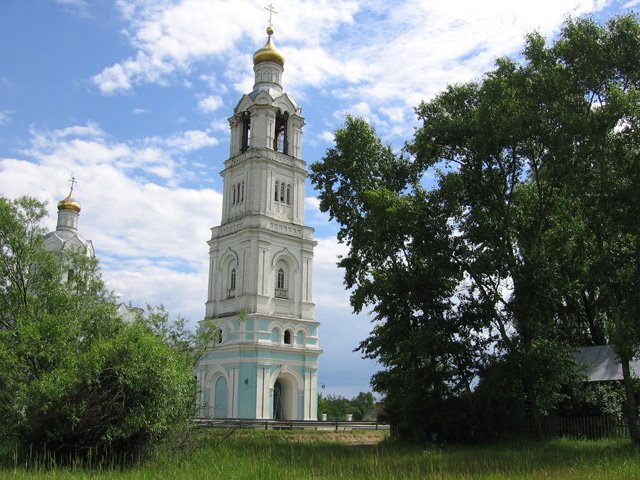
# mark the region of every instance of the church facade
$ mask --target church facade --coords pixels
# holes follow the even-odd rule
[[[200,326],[216,333],[195,371],[199,387],[199,415],[203,417],[304,420],[317,420],[317,377],[319,349],[319,323],[315,321],[312,297],[313,229],[304,225],[304,194],[307,171],[301,156],[302,128],[304,124],[300,107],[283,90],[281,82],[285,59],[272,43],[273,28],[269,25],[267,44],[253,55],[255,82],[252,91],[241,98],[230,119],[230,155],[221,174],[224,183],[221,224],[212,228],[209,244],[209,278],[205,317]]]
[[[60,201],[57,206],[58,213],[56,229],[46,234],[43,239],[45,250],[60,252],[64,251],[77,253],[91,258],[95,257],[94,247],[91,241],[83,238],[78,231],[78,225],[81,208],[80,204],[73,196],[73,185],[76,179],[72,179],[72,185],[71,190],[67,197]],[[73,274],[69,271],[63,281],[68,280],[68,276]]]

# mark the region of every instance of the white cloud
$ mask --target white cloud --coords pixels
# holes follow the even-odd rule
[[[319,212],[320,206],[320,200],[316,197],[305,197],[304,201],[305,203],[305,212],[308,214],[312,213],[316,211]]]
[[[62,5],[78,7],[86,7],[87,5],[86,0],[54,0],[58,3]]]
[[[136,115],[146,114],[149,113],[149,110],[142,108],[135,108],[132,113]]]
[[[320,134],[320,138],[324,141],[329,143],[333,143],[335,139],[334,138],[334,133],[329,131],[324,131]]]
[[[53,0],[57,3],[67,8],[71,12],[77,15],[82,16],[88,16],[88,10],[89,6],[86,0]]]
[[[222,107],[224,103],[222,97],[215,95],[210,95],[199,100],[198,105],[198,109],[204,113],[211,113],[216,111]]]
[[[0,111],[0,126],[8,125],[11,123],[12,119],[11,118],[11,114],[14,112],[8,111]]]
[[[217,145],[219,141],[218,139],[209,135],[208,132],[200,130],[189,130],[166,138],[158,137],[153,137],[145,138],[143,142],[146,145],[163,146],[174,152],[188,152],[200,149],[205,147]]]
[[[238,44],[247,45],[240,39],[249,38],[249,43],[258,47],[265,39],[266,16],[264,10],[251,0],[232,0],[212,2],[208,0],[190,0],[151,2],[147,0],[119,0],[117,4],[124,18],[129,24],[127,31],[131,44],[137,50],[134,55],[105,69],[93,77],[93,82],[106,94],[130,90],[135,84],[148,83],[163,83],[176,72],[188,70],[192,63],[208,58],[231,59],[238,57]],[[320,44],[322,39],[343,24],[353,23],[353,14],[358,10],[357,2],[342,0],[323,5],[320,9],[307,0],[295,0],[288,3],[275,20],[277,35],[284,46],[288,42],[302,45],[304,51],[330,58],[322,49],[311,52],[312,46]],[[311,76],[310,82],[321,78],[321,74],[332,74],[332,70],[347,69],[335,60],[329,69],[325,62],[312,62],[319,65]],[[292,58],[296,58],[297,50],[291,49]],[[287,29],[278,30],[278,25],[287,25]],[[244,72],[249,64],[245,62]],[[283,50],[286,55],[291,52]]]
[[[304,102],[312,89],[341,98],[354,114],[364,116],[385,130],[385,138],[404,138],[410,136],[416,121],[413,109],[420,101],[430,99],[448,84],[473,80],[481,73],[492,68],[497,57],[516,54],[521,50],[525,34],[536,30],[547,36],[556,32],[567,16],[577,16],[602,10],[610,0],[542,0],[538,2],[516,2],[509,0],[458,0],[407,0],[396,2],[342,0],[322,4],[321,9],[309,0],[292,0],[275,15],[275,43],[285,56],[285,79],[287,91]],[[244,94],[252,88],[251,54],[265,42],[266,14],[260,6],[249,0],[166,0],[155,2],[147,0],[119,0],[117,4],[127,24],[126,33],[135,53],[94,76],[93,80],[103,93],[128,92],[137,85],[147,83],[166,84],[180,72],[187,72],[204,62],[216,64],[216,74],[200,74],[198,78],[216,93],[199,100],[198,108],[205,113],[219,111],[229,87]]]
[[[108,141],[108,135],[94,123],[51,131],[32,130],[31,146],[23,152],[24,158],[0,158],[0,191],[7,197],[14,198],[28,193],[49,202],[49,216],[46,222],[48,228],[53,229],[56,222],[54,206],[68,192],[71,173],[78,181],[73,193],[82,206],[79,226],[81,234],[94,242],[98,257],[103,265],[107,286],[121,293],[123,301],[157,304],[164,303],[172,314],[181,314],[192,320],[199,320],[203,314],[202,306],[206,294],[207,242],[210,236],[209,227],[219,223],[222,200],[221,194],[209,188],[179,188],[171,181],[177,167],[170,153],[173,149],[180,151],[212,142],[205,132],[189,131],[169,138],[155,146],[144,146],[147,139],[127,144]]]
[[[98,85],[102,93],[107,94],[111,94],[118,91],[126,91],[131,89],[132,87],[128,74],[125,70],[124,66],[120,64],[116,64],[111,67],[106,68],[99,74],[95,75],[92,79],[95,84]]]
[[[228,135],[229,129],[229,125],[228,121],[224,120],[216,120],[211,123],[211,129],[215,131],[223,132]]]
[[[339,257],[346,254],[348,250],[346,246],[337,242],[336,237],[330,237],[326,238],[316,238],[317,244],[314,250],[314,286],[313,290],[314,302],[319,305],[330,305],[337,308],[341,308],[350,309],[349,304],[349,292],[344,289],[343,282],[343,271],[336,267]]]

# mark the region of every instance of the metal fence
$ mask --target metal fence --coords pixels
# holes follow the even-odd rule
[[[258,419],[226,418],[198,418],[193,420],[195,425],[202,428],[239,428],[273,430],[298,429],[309,429],[330,431],[351,430],[390,430],[390,425],[376,422],[354,421],[326,421],[304,420],[280,420]]]
[[[549,416],[541,418],[542,428],[546,438],[566,436],[566,437],[589,438],[620,437],[628,436],[628,428],[624,420],[613,416],[571,416],[567,417]],[[523,417],[509,423],[511,424],[506,428],[512,433],[528,436],[535,436],[535,429],[530,417]]]

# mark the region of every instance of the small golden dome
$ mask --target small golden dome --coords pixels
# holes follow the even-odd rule
[[[284,66],[285,61],[284,57],[276,48],[272,41],[273,29],[270,25],[267,29],[268,38],[267,42],[265,46],[255,52],[253,59],[254,66],[260,63],[267,62],[271,61],[280,65],[280,66]]]
[[[71,210],[79,213],[81,209],[80,203],[75,200],[72,196],[71,191],[68,196],[64,199],[59,202],[57,207],[58,211],[63,210]]]

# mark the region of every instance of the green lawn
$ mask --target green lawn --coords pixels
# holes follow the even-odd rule
[[[417,446],[386,440],[383,432],[291,432],[237,431],[229,436],[229,431],[211,430],[197,435],[186,448],[176,452],[163,451],[144,461],[125,469],[116,468],[100,470],[71,467],[48,469],[41,467],[6,467],[0,470],[0,478],[30,479],[35,478],[58,479],[146,479],[165,478],[173,480],[186,479],[356,479],[634,479],[640,478],[640,450],[625,440],[609,440],[591,441],[560,439],[544,443],[516,442],[475,446]]]

